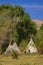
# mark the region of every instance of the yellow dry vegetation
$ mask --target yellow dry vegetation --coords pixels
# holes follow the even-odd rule
[[[24,54],[19,56],[18,55],[18,59],[12,59],[12,56],[8,56],[0,55],[0,65],[43,65],[43,55],[30,55]]]

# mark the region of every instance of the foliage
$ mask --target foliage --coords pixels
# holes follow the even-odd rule
[[[12,51],[11,55],[13,59],[17,59],[18,57],[18,56],[17,52],[12,49]]]
[[[17,42],[18,45],[23,42],[22,41],[24,41],[24,40],[29,40],[31,36],[34,36],[36,34],[37,30],[36,30],[36,25],[35,25],[36,24],[31,21],[31,19],[28,13],[26,13],[23,7],[20,6],[13,6],[8,4],[7,5],[0,5],[0,43],[2,45],[2,48],[4,52],[10,42],[10,40],[11,38],[15,39],[16,42]],[[7,37],[7,34],[9,32],[9,37]],[[6,38],[8,38],[6,39]],[[7,39],[9,39],[7,40]],[[8,41],[9,40],[9,41]]]
[[[24,39],[28,39],[29,41],[29,36],[30,38],[33,34],[33,37],[36,33],[37,32],[35,23],[32,22],[29,15],[25,13],[23,17],[21,17],[20,22],[18,22],[17,26],[18,38],[19,41],[17,42],[19,43]]]
[[[37,47],[39,52],[42,53],[43,53],[43,30],[39,29],[41,30],[38,30],[36,35],[34,39],[36,46]]]
[[[23,51],[26,47],[28,43],[28,39],[25,39],[21,41],[20,45],[20,49],[23,53]]]
[[[15,6],[14,11],[14,15],[20,17],[18,16],[23,16],[24,14],[24,9],[20,6]]]
[[[1,53],[3,53],[7,50],[6,49],[8,46],[10,42],[9,34],[7,34],[6,39],[4,41],[3,45],[1,47],[1,51],[2,49]]]
[[[43,29],[43,23],[40,28],[42,31]]]

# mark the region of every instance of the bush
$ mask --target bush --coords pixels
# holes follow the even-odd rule
[[[2,51],[2,50],[0,47],[0,55]]]
[[[11,55],[13,59],[17,59],[18,57],[17,51],[14,51],[12,48],[12,52]]]

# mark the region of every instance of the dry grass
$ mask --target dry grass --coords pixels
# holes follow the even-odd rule
[[[19,59],[12,59],[12,57],[10,56],[6,56],[0,55],[0,65],[43,65],[43,55],[21,55],[17,58]]]

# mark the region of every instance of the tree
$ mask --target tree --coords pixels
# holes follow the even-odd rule
[[[36,25],[32,22],[30,17],[28,13],[26,13],[23,7],[19,6],[14,6],[10,5],[6,4],[8,5],[0,5],[0,25],[1,23],[0,27],[1,33],[0,31],[1,34],[0,35],[2,39],[3,42],[2,43],[0,42],[2,44],[6,41],[7,44],[6,37],[7,32],[11,31],[10,32],[11,38],[12,36],[14,40],[15,37],[15,40],[19,45],[21,41],[25,39],[26,39],[30,40],[29,39],[33,34],[33,37],[36,33]],[[2,33],[3,33],[3,34],[2,35]],[[2,36],[3,36],[3,37],[2,38]]]
[[[40,28],[42,31],[43,29],[43,23]]]
[[[33,35],[35,35],[37,30],[36,29],[35,23],[32,22],[29,15],[26,13],[25,13],[23,17],[22,16],[19,23],[18,21],[17,28],[18,35],[19,39],[18,37],[18,43],[19,43],[24,39],[28,39],[29,41],[29,37]]]
[[[8,46],[10,42],[10,38],[9,31],[6,36],[6,40],[5,38],[3,45],[1,47],[2,51],[0,52],[3,53],[7,50],[6,49]]]
[[[14,11],[14,15],[17,16],[23,16],[24,14],[24,8],[23,8],[20,6],[15,6]]]
[[[40,28],[37,32],[36,36],[35,36],[34,40],[39,52],[42,53],[43,53],[43,23]]]

